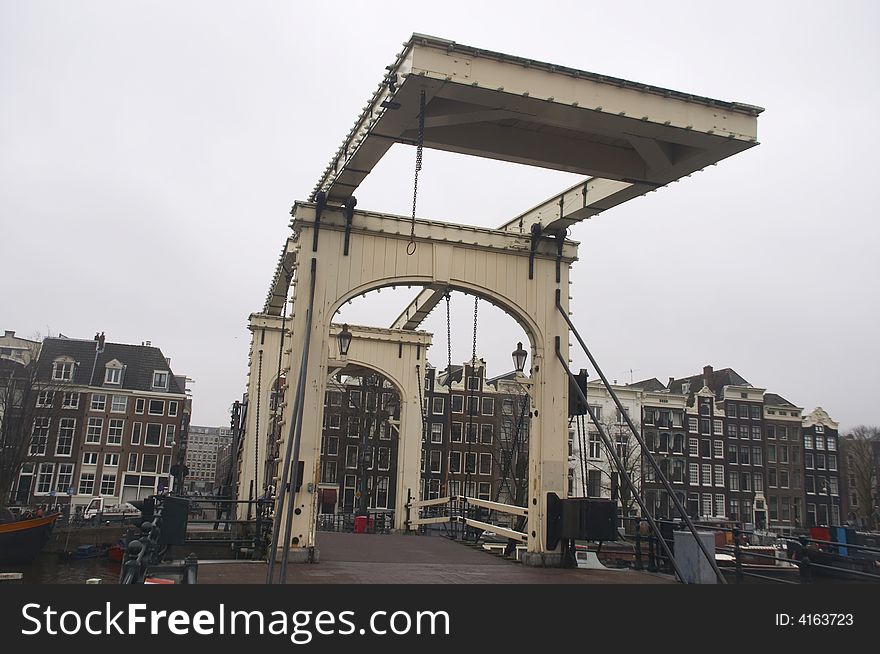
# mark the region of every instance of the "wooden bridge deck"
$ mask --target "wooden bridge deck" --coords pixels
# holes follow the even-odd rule
[[[289,564],[287,582],[295,584],[553,584],[640,584],[675,583],[671,576],[628,570],[603,570],[532,568],[498,557],[486,551],[441,537],[406,535],[384,535],[320,532],[316,541],[321,556],[318,564]],[[261,584],[265,582],[266,566],[263,562],[208,562],[200,565],[198,579],[199,584]]]

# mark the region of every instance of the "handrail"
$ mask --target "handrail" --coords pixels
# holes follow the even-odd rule
[[[455,497],[460,501],[464,501],[472,505],[518,516],[528,516],[528,508],[475,498],[468,497],[459,495]]]

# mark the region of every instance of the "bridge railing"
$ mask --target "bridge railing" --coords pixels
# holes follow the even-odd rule
[[[418,500],[410,498],[406,506],[408,518],[407,523],[408,528],[423,529],[426,525],[449,524],[451,535],[456,538],[459,534],[459,525],[462,539],[468,540],[471,536],[475,540],[484,532],[491,532],[500,537],[527,543],[528,533],[512,528],[514,521],[523,527],[527,524],[528,508],[460,495],[446,497]],[[507,516],[506,521],[499,516]]]

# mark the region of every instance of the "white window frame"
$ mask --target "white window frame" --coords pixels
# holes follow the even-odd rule
[[[55,475],[55,462],[43,462],[38,465],[33,495],[36,496],[45,496],[50,494],[54,485]],[[43,480],[44,470],[48,470],[48,482],[45,486],[45,490],[40,490]]]
[[[112,467],[118,468],[119,462],[119,453],[111,453],[107,452],[109,453],[104,453],[103,462],[103,468]]]
[[[176,431],[176,425],[172,424],[166,424],[165,434],[164,447],[173,447],[175,443]]]
[[[72,381],[73,373],[75,365],[75,362],[69,359],[58,359],[53,362],[53,366],[52,379],[56,381]]]
[[[146,423],[146,427],[143,433],[143,445],[149,447],[160,447],[162,444],[162,423]],[[158,428],[157,438],[155,443],[151,443],[147,442],[147,440],[151,425]]]
[[[106,409],[107,395],[100,393],[92,393],[90,400],[90,411],[105,411]]]
[[[108,420],[108,426],[106,440],[106,445],[121,446],[123,443],[125,419],[117,418],[112,418]]]
[[[105,377],[104,384],[117,385],[121,385],[122,372],[122,368],[118,367],[107,366],[105,369]]]
[[[113,497],[116,495],[117,485],[117,473],[102,473],[101,478],[101,483],[99,489],[100,496],[109,497]],[[112,479],[112,492],[105,492],[105,486],[110,484]]]
[[[155,389],[160,389],[167,390],[169,386],[169,380],[170,376],[169,371],[165,370],[153,370],[152,381],[151,387]],[[157,383],[157,379],[161,374],[163,381],[164,379],[163,383]]]
[[[93,496],[95,487],[96,475],[95,471],[81,471],[79,477],[79,482],[76,487],[78,495],[84,495]]]
[[[79,409],[79,392],[73,391],[71,392],[64,392],[62,398],[62,409]]]
[[[55,456],[71,457],[76,440],[76,418],[60,418],[56,441]],[[61,452],[62,438],[62,432],[69,431],[69,441],[66,446],[66,453]]]
[[[84,451],[83,453],[82,466],[96,466],[98,462],[98,456],[99,452],[95,451]]]

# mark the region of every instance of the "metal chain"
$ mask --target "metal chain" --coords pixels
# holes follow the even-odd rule
[[[407,254],[410,255],[414,254],[416,250],[415,233],[416,207],[417,201],[419,172],[422,167],[424,132],[426,98],[424,89],[423,88],[420,93],[420,104],[415,166],[412,210],[411,229],[410,239],[407,248]]]
[[[468,487],[471,482],[471,476],[476,473],[476,461],[474,473],[471,473],[467,465],[467,458],[471,452],[470,427],[473,423],[474,411],[473,403],[468,400],[474,397],[474,393],[468,394],[469,386],[469,379],[467,373],[467,365],[465,365],[463,372],[463,380],[465,384],[465,397],[468,404],[467,409],[468,415],[468,419],[466,424],[467,454],[465,461],[465,486],[464,493],[466,496]],[[472,351],[472,358],[470,363],[472,374],[474,369],[476,360],[478,307],[479,297],[475,295],[474,311]],[[478,430],[475,426],[474,445],[478,442],[479,437]]]
[[[448,290],[445,296],[446,302],[446,316],[447,338],[447,361],[448,365],[447,370],[448,381],[447,385],[451,389],[451,331],[450,308],[450,294]]]

